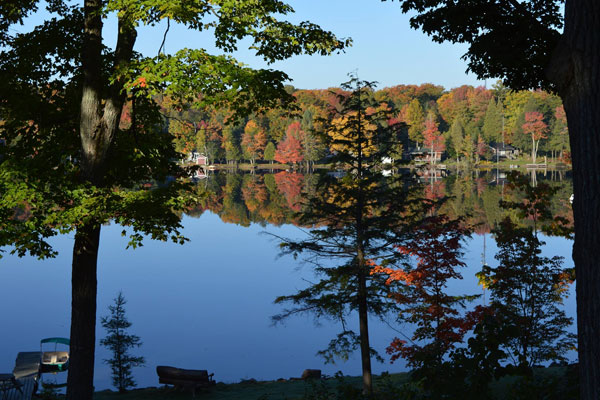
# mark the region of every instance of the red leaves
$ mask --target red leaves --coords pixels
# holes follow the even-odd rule
[[[304,161],[304,154],[301,142],[304,133],[300,128],[300,122],[295,122],[290,124],[287,130],[285,138],[278,144],[274,159],[280,163],[298,163]]]
[[[425,123],[425,129],[423,132],[424,143],[425,147],[430,148],[434,152],[444,152],[445,148],[444,138],[438,129],[438,124],[432,119],[428,119]]]
[[[393,361],[399,358],[405,358],[412,367],[419,367],[428,362],[439,363],[447,352],[463,340],[464,335],[472,328],[477,315],[461,315],[460,310],[468,299],[466,296],[452,296],[445,293],[446,283],[452,279],[461,279],[461,274],[457,269],[466,265],[459,259],[462,255],[462,239],[467,233],[458,220],[450,220],[445,216],[433,216],[426,219],[412,231],[412,235],[405,244],[396,248],[397,253],[413,258],[415,263],[411,267],[395,268],[377,266],[373,268],[372,274],[387,274],[387,284],[394,282],[403,282],[404,288],[391,296],[402,308],[400,319],[417,326],[412,338],[413,343],[409,345],[406,341],[396,338],[387,349]]]
[[[265,131],[262,127],[258,126],[254,120],[249,120],[245,127],[241,143],[244,152],[253,162],[255,158],[261,158],[266,145],[267,139]]]
[[[274,175],[278,190],[284,195],[290,208],[295,211],[300,211],[302,197],[301,195],[304,179],[304,174],[292,173],[283,171]]]
[[[138,77],[134,82],[132,86],[134,87],[138,87],[145,88],[147,85],[147,81],[145,77]]]
[[[542,113],[536,111],[533,111],[525,113],[525,122],[522,126],[523,132],[531,136],[533,140],[538,140],[547,138],[546,134],[547,130],[547,126],[543,119],[544,117]]]

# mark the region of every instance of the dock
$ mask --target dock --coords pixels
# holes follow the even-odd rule
[[[4,391],[0,395],[0,399],[5,400],[30,400],[36,391],[37,387],[37,382],[35,378],[31,377],[19,379],[16,381],[20,384],[20,388],[14,388]]]
[[[0,386],[0,400],[30,400],[37,389],[40,376],[40,366],[41,352],[19,352],[17,357],[13,371],[12,376],[17,384],[15,385],[8,380],[1,381]],[[4,373],[2,376],[5,377]]]

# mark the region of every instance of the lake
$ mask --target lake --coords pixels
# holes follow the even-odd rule
[[[132,324],[130,332],[141,337],[144,345],[133,353],[146,357],[146,367],[133,369],[138,386],[157,386],[156,365],[169,365],[183,368],[208,369],[217,381],[232,382],[252,378],[263,380],[297,377],[307,368],[317,368],[330,375],[339,370],[348,375],[361,375],[359,353],[347,362],[326,365],[314,353],[324,348],[340,329],[335,321],[323,320],[316,326],[312,317],[294,317],[283,325],[272,326],[270,317],[282,311],[283,306],[272,304],[277,295],[291,294],[307,285],[304,280],[313,278],[310,267],[291,257],[278,257],[278,241],[271,234],[287,237],[300,237],[304,234],[294,223],[293,213],[300,193],[310,182],[310,176],[294,174],[256,176],[219,173],[197,183],[205,197],[202,206],[183,217],[184,233],[191,241],[184,245],[147,241],[137,250],[126,250],[120,227],[112,225],[103,227],[98,265],[98,319],[107,314],[113,299],[121,289],[127,301],[127,315]],[[71,255],[73,236],[60,236],[51,242],[59,252],[58,258],[43,261],[6,255],[0,262],[0,307],[2,318],[0,349],[0,372],[11,372],[18,351],[38,351],[40,339],[53,336],[69,336]],[[464,260],[468,266],[463,272],[464,280],[450,283],[449,290],[458,293],[482,293],[474,274],[480,270],[485,246],[485,262],[494,266],[495,243],[489,230],[499,219],[498,199],[506,195],[503,178],[488,172],[426,182],[424,191],[430,196],[452,195],[447,208],[457,214],[466,213],[479,224],[476,233],[466,243]],[[536,180],[549,180],[560,188],[553,209],[569,217],[568,198],[572,192],[570,179],[539,175]],[[386,347],[397,333],[389,326],[377,320],[371,320],[371,344],[384,355]],[[571,252],[572,242],[563,238],[545,237],[544,255],[563,255],[566,267],[572,267]],[[97,390],[109,388],[111,384],[109,367],[102,362],[110,356],[103,347],[97,346],[95,384]],[[373,363],[374,373],[404,371],[405,363],[398,361],[393,364]],[[575,298],[573,287],[565,305],[568,315],[575,317]],[[97,341],[106,335],[98,322]],[[410,326],[392,326],[409,335]]]

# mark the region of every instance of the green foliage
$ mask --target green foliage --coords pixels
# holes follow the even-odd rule
[[[274,144],[272,143],[274,142],[268,142],[268,143],[265,148],[264,153],[264,158],[266,161],[270,161],[272,162],[274,160],[275,154],[276,149]]]
[[[484,139],[488,142],[493,142],[500,143],[502,140],[503,131],[502,133],[503,125],[502,121],[503,115],[503,107],[502,103],[497,103],[492,97],[486,110],[482,131]]]
[[[242,156],[242,151],[240,147],[241,133],[242,129],[236,129],[231,126],[226,126],[223,131],[223,142],[222,146],[224,147],[226,160],[229,162],[235,162],[241,160]]]
[[[100,340],[100,344],[108,348],[112,354],[112,358],[103,360],[111,367],[113,385],[121,392],[125,392],[127,388],[136,386],[132,373],[132,368],[142,366],[146,363],[144,357],[134,356],[130,354],[130,349],[141,346],[142,342],[138,336],[127,333],[127,329],[132,325],[126,317],[124,306],[127,302],[120,291],[118,295],[114,300],[114,305],[109,306],[110,315],[101,318],[101,325],[107,330],[107,336]]]
[[[268,69],[251,70],[227,55],[212,55],[201,49],[183,49],[174,54],[159,54],[153,57],[128,52],[122,47],[114,51],[93,45],[87,53],[82,51],[84,15],[82,7],[57,0],[46,3],[51,16],[29,31],[18,33],[10,28],[38,6],[36,1],[12,1],[2,3],[0,69],[1,113],[3,121],[0,134],[8,145],[1,148],[0,183],[2,190],[1,214],[8,217],[1,222],[0,246],[11,245],[19,255],[32,254],[41,258],[55,255],[45,238],[74,230],[83,223],[105,223],[114,219],[133,228],[132,241],[137,242],[144,234],[160,239],[171,237],[180,242],[178,212],[190,206],[190,200],[183,195],[188,188],[178,183],[142,194],[134,194],[140,182],[163,182],[167,176],[179,177],[188,174],[170,161],[179,158],[171,142],[173,137],[160,132],[164,122],[156,101],[166,95],[170,100],[167,108],[181,111],[190,107],[226,107],[239,117],[259,108],[290,103],[291,98],[283,83],[288,77],[282,72]],[[119,44],[134,46],[137,27],[169,19],[195,30],[212,30],[217,46],[226,51],[235,50],[238,41],[248,36],[253,40],[251,48],[270,63],[297,54],[326,54],[342,50],[351,40],[338,40],[333,34],[307,22],[295,25],[274,17],[293,13],[292,7],[276,0],[256,2],[241,0],[183,2],[179,0],[163,1],[113,0],[98,3],[95,10],[89,9],[90,17],[116,15],[119,19]],[[97,149],[102,161],[99,171],[101,184],[86,183],[88,156],[80,153],[81,139],[92,133],[81,130],[74,116],[81,115],[82,63],[98,70],[93,75],[95,93],[101,100],[95,113],[106,116],[114,111],[103,111],[105,107],[116,106],[117,117],[104,127],[111,133],[104,144]],[[239,160],[239,140],[230,139],[230,144],[225,147],[228,159]],[[16,224],[11,218],[14,209],[27,211],[27,224]],[[119,117],[129,106],[129,126],[119,123]],[[170,121],[170,133],[175,134],[177,122]],[[186,139],[177,143],[177,150],[184,150]],[[211,156],[216,157],[217,148],[211,145]]]
[[[566,330],[573,322],[560,307],[568,293],[568,286],[572,281],[571,273],[563,268],[563,258],[556,256],[550,258],[541,256],[541,248],[544,243],[537,237],[537,230],[543,226],[547,230],[558,231],[557,222],[564,222],[559,218],[553,217],[550,208],[550,198],[555,190],[544,184],[532,188],[525,180],[514,177],[515,185],[525,190],[526,194],[524,203],[504,203],[504,207],[511,207],[520,210],[520,218],[531,218],[534,222],[533,229],[526,227],[518,227],[509,217],[505,218],[493,232],[499,249],[496,258],[500,264],[496,267],[484,266],[482,272],[484,283],[489,290],[494,313],[504,324],[505,335],[501,346],[513,364],[521,368],[527,368],[548,361],[565,361],[564,354],[575,347],[575,337]]]
[[[423,138],[422,133],[424,129],[425,119],[424,112],[421,105],[417,99],[413,99],[409,104],[406,111],[405,116],[405,121],[409,126],[408,130],[409,138],[414,142],[419,143],[423,143]]]
[[[469,47],[463,58],[468,62],[468,70],[476,74],[480,79],[504,77],[507,85],[514,89],[552,88],[553,86],[545,77],[544,69],[549,63],[551,55],[557,44],[563,27],[561,0],[544,0],[533,2],[522,2],[506,0],[473,4],[470,0],[449,1],[445,0],[399,0],[403,12],[415,11],[410,20],[411,26],[422,30],[438,42],[449,41],[453,43],[466,43]]]
[[[456,118],[452,124],[449,131],[450,150],[455,157],[458,158],[464,155],[465,151],[465,134],[462,122],[459,118]]]

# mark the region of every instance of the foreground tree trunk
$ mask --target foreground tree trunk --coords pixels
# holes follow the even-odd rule
[[[600,3],[596,0],[567,0],[565,7],[565,30],[560,43],[554,54],[552,63],[548,69],[548,75],[558,86],[567,116],[572,154],[573,168],[575,239],[573,253],[576,271],[577,315],[579,370],[582,400],[600,400],[600,225]]]
[[[357,295],[358,299],[359,328],[360,340],[361,361],[363,380],[363,394],[367,395],[371,395],[373,391],[372,380],[372,376],[369,332],[368,323],[367,285],[366,280],[367,269],[363,249],[359,249],[357,260],[359,265],[358,280],[358,291]]]
[[[360,94],[359,95],[359,106],[357,130],[358,153],[357,156],[357,176],[359,180],[359,190],[357,198],[356,217],[356,234],[357,252],[356,256],[357,264],[357,274],[358,286],[357,295],[359,319],[359,327],[361,358],[363,381],[363,394],[371,396],[373,392],[369,331],[368,324],[367,274],[368,274],[367,260],[365,254],[365,240],[364,211],[366,206],[364,189],[360,180],[364,179],[363,150],[364,142],[364,138],[362,130],[361,113],[362,108]]]
[[[97,261],[100,232],[100,225],[95,226],[79,228],[76,233],[73,252],[72,277],[71,329],[70,334],[71,339],[70,348],[71,354],[68,372],[68,399],[93,399],[93,389],[96,317],[97,272]]]
[[[81,178],[100,188],[104,183],[104,174],[106,170],[106,156],[116,133],[126,95],[122,90],[123,84],[119,79],[110,87],[106,88],[107,82],[102,81],[102,0],[86,0],[84,4],[84,34],[82,58],[82,70],[84,75],[80,119],[81,161]],[[71,359],[67,383],[67,400],[93,400],[93,390],[96,316],[97,264],[101,221],[94,221],[92,216],[90,220],[77,229],[73,251],[71,339]],[[119,33],[114,54],[114,69],[127,63],[131,60],[136,34],[133,24],[128,19],[128,14],[119,15]]]

